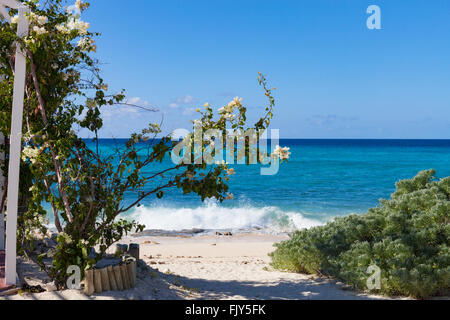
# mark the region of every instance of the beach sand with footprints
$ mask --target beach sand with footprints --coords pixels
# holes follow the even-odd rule
[[[41,300],[80,299],[100,300],[123,299],[131,300],[160,299],[336,299],[380,299],[380,297],[355,292],[334,280],[300,274],[276,271],[271,268],[268,253],[274,250],[273,244],[288,238],[285,236],[278,236],[255,234],[243,234],[230,236],[161,236],[128,237],[120,243],[139,243],[141,264],[138,270],[136,287],[129,290],[114,292],[105,292],[88,297],[80,290],[70,290],[35,293],[22,293],[1,298],[10,300],[25,299]],[[40,283],[45,288],[46,275],[33,264],[20,258],[19,265],[19,278],[34,285]]]

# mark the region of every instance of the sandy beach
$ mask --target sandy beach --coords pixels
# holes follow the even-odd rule
[[[247,234],[229,236],[163,237],[148,237],[126,238],[120,243],[140,243],[140,259],[145,263],[139,270],[137,285],[133,289],[120,292],[106,292],[88,297],[78,290],[70,290],[47,292],[35,294],[23,293],[0,298],[10,300],[32,299],[37,300],[85,299],[98,300],[125,299],[129,300],[178,299],[327,299],[335,300],[346,299],[382,299],[378,297],[354,292],[334,280],[299,274],[274,271],[269,265],[270,259],[267,254],[273,250],[273,244],[288,238],[284,236]],[[19,259],[19,277],[33,283],[45,283],[46,275],[39,271],[35,265]]]

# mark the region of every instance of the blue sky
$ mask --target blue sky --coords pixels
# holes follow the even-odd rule
[[[125,137],[149,123],[162,121],[165,133],[181,127],[189,129],[189,120],[196,118],[194,108],[208,102],[218,108],[236,96],[243,97],[253,120],[262,113],[265,100],[256,80],[259,70],[265,74],[276,89],[277,106],[272,127],[279,128],[283,138],[450,138],[450,1],[443,0],[423,1],[295,0],[291,1],[217,0],[167,0],[163,1],[133,0],[125,2],[114,0],[95,0],[81,18],[90,22],[92,31],[100,31],[102,35],[97,41],[98,47],[97,56],[103,64],[103,75],[113,92],[125,88],[133,102],[158,108],[160,112],[155,114],[128,108],[110,108],[105,113],[105,125],[101,137]],[[370,30],[366,28],[367,8],[371,3],[381,7],[382,30]]]

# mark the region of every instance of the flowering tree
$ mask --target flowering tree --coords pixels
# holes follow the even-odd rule
[[[101,77],[98,63],[91,55],[97,50],[94,38],[99,34],[89,31],[90,24],[81,20],[81,13],[89,7],[89,3],[77,0],[75,5],[64,7],[64,0],[49,0],[41,3],[37,0],[30,0],[25,2],[32,11],[28,17],[30,24],[30,35],[23,39],[17,39],[15,30],[17,19],[15,10],[10,10],[13,25],[0,21],[0,130],[7,137],[10,130],[11,105],[14,71],[14,48],[17,42],[23,46],[28,62],[24,108],[23,149],[20,183],[20,209],[18,236],[22,252],[37,261],[57,283],[63,286],[68,265],[77,265],[84,269],[94,265],[110,246],[132,230],[142,230],[144,226],[122,219],[120,215],[139,205],[143,199],[152,196],[162,198],[167,188],[180,188],[185,193],[197,193],[202,199],[215,198],[221,201],[232,198],[227,183],[229,176],[234,173],[224,162],[209,166],[204,162],[196,162],[194,152],[188,154],[195,161],[178,163],[152,174],[145,174],[144,169],[162,161],[173,152],[177,145],[167,136],[160,138],[161,131],[158,124],[151,124],[140,132],[132,135],[124,148],[103,159],[97,150],[91,150],[73,129],[77,127],[89,130],[97,137],[97,132],[102,126],[101,109],[126,103],[124,92],[113,94],[108,93],[108,87]],[[227,127],[246,132],[246,109],[237,97],[216,114],[208,103],[200,111],[201,118],[194,123],[204,131],[220,130],[225,137]],[[53,218],[59,234],[51,266],[43,264],[44,255],[34,256],[32,239],[35,229],[47,233],[44,221],[47,214],[43,207],[44,202],[51,204]],[[266,113],[252,128],[258,133],[267,128],[273,115],[274,99],[264,77],[260,74],[259,81],[269,101]],[[215,141],[202,136],[199,147],[202,151],[209,148]],[[289,150],[278,148],[273,156],[283,159],[289,158]],[[99,257],[90,259],[88,253],[93,246],[100,246]],[[125,204],[124,195],[129,192],[137,194],[135,201]],[[193,144],[195,137],[189,134],[184,140]],[[8,151],[7,142],[1,146],[4,152]],[[5,205],[5,199],[1,199],[1,210]],[[3,172],[7,172],[7,167],[3,164]]]

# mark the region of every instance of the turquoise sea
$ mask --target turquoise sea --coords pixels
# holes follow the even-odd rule
[[[202,229],[209,231],[218,230],[246,231],[257,230],[261,232],[278,233],[322,224],[338,216],[353,214],[360,214],[377,205],[380,198],[388,198],[395,189],[395,181],[414,177],[419,171],[432,168],[437,170],[436,177],[450,176],[450,140],[307,140],[289,139],[280,141],[279,145],[290,147],[292,154],[289,162],[282,165],[277,176],[262,176],[258,165],[245,166],[235,165],[236,175],[232,176],[230,186],[235,198],[222,204],[212,200],[203,203],[196,195],[183,195],[180,190],[170,190],[163,199],[149,198],[142,202],[142,206],[126,214],[144,224],[147,229],[167,230]],[[99,146],[103,155],[109,154],[117,147],[122,147],[126,140],[106,140],[100,140]],[[126,201],[130,201],[135,198],[136,194],[128,194]],[[160,168],[170,165],[169,158]],[[153,167],[148,172],[159,168]]]

